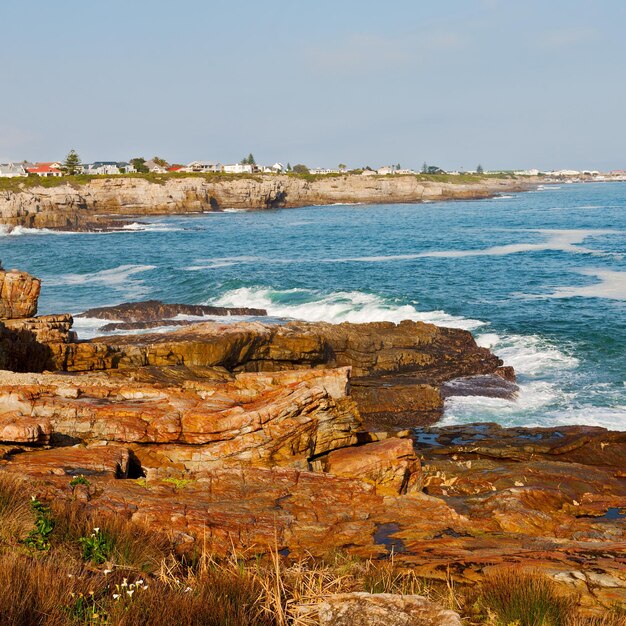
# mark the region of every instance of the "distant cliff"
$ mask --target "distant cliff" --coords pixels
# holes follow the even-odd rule
[[[227,208],[259,209],[345,203],[379,203],[420,202],[426,200],[461,199],[489,197],[502,192],[522,190],[528,187],[528,182],[504,178],[478,178],[474,181],[459,178],[458,182],[422,180],[416,176],[369,176],[351,175],[310,178],[281,175],[261,175],[248,177],[190,176],[164,177],[156,181],[139,177],[95,178],[79,184],[74,181],[42,186],[23,185],[11,190],[0,190],[0,224],[35,228],[76,229],[107,228],[114,224],[113,219],[163,214],[186,214],[221,210]]]

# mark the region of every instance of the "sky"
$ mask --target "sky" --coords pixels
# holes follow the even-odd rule
[[[104,2],[33,0],[0,4],[0,160],[60,160],[74,147],[84,162],[160,156],[173,163],[199,159],[235,163],[252,151],[259,163],[287,162],[326,167],[396,164],[419,169],[424,161],[448,169],[473,169],[480,163],[485,169],[540,168],[626,169],[626,36],[626,3],[622,0],[517,0],[449,0],[440,3],[421,0],[228,0],[108,0]]]

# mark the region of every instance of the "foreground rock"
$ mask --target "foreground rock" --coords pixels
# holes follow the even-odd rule
[[[94,179],[82,185],[63,184],[51,187],[25,187],[18,191],[0,191],[0,225],[79,230],[121,228],[124,222],[113,220],[111,216],[127,218],[146,215],[199,213],[229,208],[260,209],[342,203],[418,202],[426,200],[481,198],[528,188],[528,182],[505,178],[486,178],[470,183],[423,181],[414,176],[328,176],[310,180],[294,176],[281,175],[229,176],[169,176],[156,183],[138,177],[126,176]]]
[[[461,626],[462,622],[458,614],[452,611],[442,609],[422,596],[412,595],[380,594],[371,594],[363,592],[328,595],[317,608],[320,626]]]

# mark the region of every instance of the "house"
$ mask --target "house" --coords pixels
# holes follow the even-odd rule
[[[180,164],[174,164],[170,166],[167,169],[168,172],[177,172],[185,170],[185,166]]]
[[[317,174],[315,175],[323,174],[321,175],[328,174],[334,174],[339,173],[339,170],[335,169],[323,168],[314,168],[309,170],[311,174]]]
[[[383,166],[377,170],[377,174],[380,175],[389,175],[394,174],[395,170],[396,169],[392,166]]]
[[[408,169],[395,169],[395,174],[398,175],[412,175],[416,173],[414,170]]]
[[[110,162],[98,161],[91,164],[83,164],[83,173],[91,175],[113,175],[122,174],[134,171],[134,168],[127,162]]]
[[[181,171],[189,172],[204,173],[220,172],[224,171],[224,166],[220,163],[213,162],[209,161],[194,161],[185,166]]]
[[[362,176],[373,176],[378,175],[377,171],[370,169],[364,169],[361,173]]]
[[[239,164],[224,165],[222,170],[226,173],[239,174],[244,173],[251,174],[255,171],[256,167],[255,165],[238,163]]]
[[[18,163],[9,162],[7,163],[0,163],[0,177],[7,178],[12,178],[16,177],[27,176],[26,170],[22,164]]]
[[[38,162],[25,167],[28,174],[37,175],[43,177],[58,177],[63,176],[62,166],[60,162]]]
[[[153,160],[149,160],[145,162],[145,167],[147,167],[150,173],[155,173],[162,174],[167,173],[168,169],[162,165],[158,164]]]
[[[279,174],[283,172],[284,168],[283,164],[279,163],[276,163],[270,166],[265,166],[257,167],[257,171],[264,173]]]

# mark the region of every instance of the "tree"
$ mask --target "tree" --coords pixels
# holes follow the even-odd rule
[[[476,173],[481,175],[484,174],[484,170],[481,164],[479,164],[476,169]]]
[[[250,165],[256,165],[256,162],[254,157],[252,153],[250,153],[247,158],[247,163]]]
[[[396,166],[396,170],[398,170],[402,169],[400,164],[399,162]]]
[[[82,168],[81,165],[81,160],[76,151],[72,149],[68,154],[61,168],[63,172],[67,175],[75,175],[81,172]]]
[[[137,157],[130,160],[130,164],[132,165],[136,172],[143,173],[148,173],[149,171],[148,167],[145,165],[146,161],[143,157]]]
[[[153,162],[162,167],[168,167],[169,163],[164,159],[156,156],[152,158]]]
[[[347,167],[345,164],[341,163],[338,166],[338,170],[343,172],[344,171],[348,168]]]
[[[287,163],[287,165],[286,169],[288,172],[292,171],[292,167],[290,163]]]
[[[424,162],[422,168],[421,172],[425,174],[428,172],[428,166],[426,162]]]
[[[309,171],[308,167],[302,164],[296,164],[295,166],[294,164],[292,171],[297,174],[307,174],[310,172]]]

